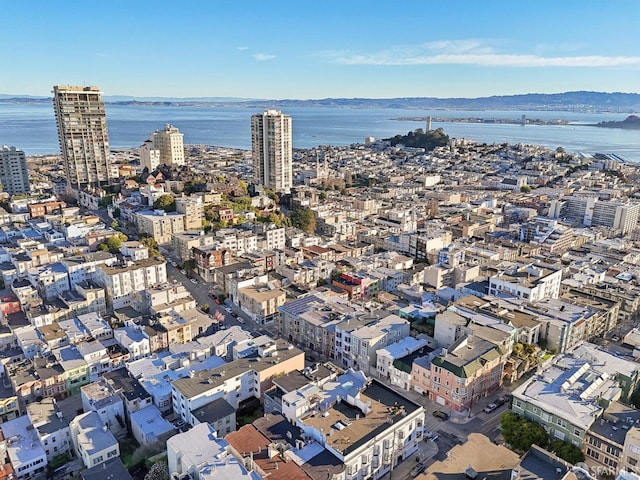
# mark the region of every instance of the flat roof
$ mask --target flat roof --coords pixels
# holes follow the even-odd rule
[[[175,431],[174,425],[162,417],[162,414],[155,405],[151,405],[132,413],[131,414],[131,423],[136,424],[148,439],[152,436],[158,439],[170,432]]]
[[[41,401],[27,404],[26,408],[29,416],[33,423],[33,425],[41,435],[52,434],[64,428],[68,427],[69,423],[64,418],[54,399],[50,398],[46,398]]]
[[[45,458],[44,466],[46,462],[46,455],[40,441],[39,437],[28,416],[24,415],[0,424],[3,435],[6,440],[7,452],[14,468],[17,471],[22,464],[29,463],[38,458]]]
[[[192,415],[201,423],[207,423],[212,424],[236,412],[236,409],[228,403],[225,399],[221,397],[210,402],[201,407],[191,411]]]
[[[82,480],[133,480],[133,479],[119,457],[115,457],[107,460],[104,462],[81,472],[81,476]]]
[[[487,437],[479,433],[470,433],[465,444],[455,446],[448,452],[447,459],[433,463],[420,478],[427,480],[439,480],[445,478],[449,480],[466,480],[470,478],[465,474],[470,466],[478,474],[478,478],[490,478],[494,480],[510,480],[513,468],[517,466],[520,459],[519,455],[503,446],[496,445]]]
[[[71,423],[77,425],[78,439],[78,443],[83,443],[83,448],[90,456],[113,446],[119,445],[117,441],[111,432],[105,427],[97,412],[92,411],[76,416]]]
[[[345,456],[359,448],[391,426],[389,422],[390,418],[394,422],[399,421],[407,414],[414,412],[422,407],[374,379],[360,394],[359,400],[366,404],[370,403],[370,412],[365,416],[361,410],[350,405],[345,402],[336,403],[321,414],[311,413],[300,419],[303,424],[311,426],[319,431],[327,432],[326,443]],[[340,425],[339,429],[333,426]]]
[[[192,398],[210,390],[225,383],[228,379],[233,378],[250,370],[260,371],[299,355],[304,354],[301,350],[283,341],[278,340],[278,356],[263,357],[243,358],[230,362],[227,364],[213,369],[194,372],[193,376],[187,378],[179,379],[173,382],[173,387],[187,398]]]

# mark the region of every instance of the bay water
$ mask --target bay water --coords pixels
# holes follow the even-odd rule
[[[640,131],[597,127],[591,125],[602,121],[623,120],[628,115],[615,113],[591,113],[552,111],[464,111],[342,108],[328,107],[297,107],[283,109],[283,113],[291,115],[293,124],[293,148],[309,148],[320,145],[346,145],[364,142],[366,137],[385,138],[426,127],[425,122],[396,119],[420,117],[504,119],[516,121],[524,114],[529,119],[564,120],[570,123],[564,125],[524,125],[505,123],[433,122],[432,128],[443,128],[448,135],[455,138],[465,138],[482,143],[523,143],[540,145],[552,148],[562,147],[569,152],[612,153],[634,162],[640,162]],[[247,107],[128,105],[106,104],[106,109],[110,143],[111,148],[127,148],[140,146],[154,129],[162,129],[167,122],[177,127],[184,135],[184,144],[205,144],[244,149],[251,147],[250,120],[252,114],[261,112],[261,108]],[[49,104],[19,104],[0,102],[0,144],[13,145],[30,155],[59,153],[59,149],[53,105]]]

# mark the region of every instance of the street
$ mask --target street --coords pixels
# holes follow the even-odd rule
[[[190,274],[191,278],[196,279],[197,283],[193,283],[187,275],[182,274],[179,267],[174,267],[170,262],[172,261],[171,257],[165,254],[167,261],[167,280],[171,283],[175,281],[183,285],[188,292],[192,295],[196,302],[198,307],[205,304],[209,305],[209,314],[214,315],[218,311],[225,317],[224,324],[228,326],[239,326],[250,332],[256,329],[256,324],[243,313],[240,309],[230,306],[234,313],[244,320],[244,325],[225,310],[226,305],[222,305],[215,303],[214,296],[210,296],[210,292],[214,290],[213,284],[207,284],[195,273]]]

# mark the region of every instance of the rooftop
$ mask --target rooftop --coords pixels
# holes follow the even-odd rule
[[[42,457],[46,463],[46,456],[37,433],[32,424],[28,416],[25,415],[1,424],[0,428],[4,437],[7,441],[7,453],[14,469],[17,471],[23,464],[27,464]]]
[[[589,431],[612,442],[616,443],[622,447],[624,443],[626,435],[629,429],[640,424],[640,411],[632,407],[630,407],[619,402],[612,402],[604,412],[601,418],[593,423]]]
[[[81,472],[81,479],[84,480],[134,480],[133,479],[119,457],[115,457],[107,460],[104,462],[91,468]]]
[[[471,477],[467,475],[469,467],[478,474],[478,478],[490,478],[494,480],[510,480],[513,467],[518,465],[519,457],[516,453],[503,446],[498,446],[491,442],[489,438],[479,433],[471,433],[464,444],[455,446],[448,452],[446,460],[436,462],[429,466],[424,475],[420,476],[420,480],[439,480],[445,478],[449,480],[466,480]]]
[[[302,423],[326,434],[326,444],[345,456],[355,450],[387,429],[391,427],[391,423],[396,422],[422,407],[375,380],[373,380],[359,395],[358,400],[369,408],[369,412],[365,415],[362,409],[354,407],[344,401],[335,403],[321,414],[313,412],[300,419]]]
[[[268,448],[273,443],[260,432],[253,424],[243,426],[239,431],[229,433],[225,438],[233,448],[244,455],[251,454],[253,460],[263,472],[271,478],[281,480],[308,480],[306,473],[294,462],[286,462],[280,452],[273,455],[274,451],[278,452],[277,448]]]
[[[302,351],[286,342],[278,340],[276,346],[277,355],[262,357],[242,358],[231,362],[227,364],[210,370],[206,370],[195,372],[188,378],[179,379],[173,382],[173,387],[187,398],[192,398],[223,384],[228,380],[244,373],[250,370],[260,371],[299,355],[303,355]]]
[[[82,414],[75,417],[70,424],[72,430],[77,432],[77,441],[83,445],[83,449],[90,455],[100,452],[112,446],[118,445],[117,441],[111,432],[105,426],[97,413],[92,411],[87,413]]]
[[[27,405],[26,407],[28,415],[32,422],[34,427],[41,436],[54,433],[62,429],[66,428],[69,424],[64,418],[61,411],[57,406],[55,400],[51,398],[45,398],[39,402],[35,402]]]
[[[205,423],[213,424],[219,420],[224,418],[232,414],[236,411],[224,398],[219,398],[214,400],[203,406],[196,409],[191,412],[194,417],[197,418],[200,423]]]

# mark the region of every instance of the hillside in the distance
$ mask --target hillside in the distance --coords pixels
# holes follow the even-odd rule
[[[528,93],[530,94],[467,98],[408,97],[381,99],[355,98],[333,98],[304,100],[288,99],[273,100],[247,99],[232,97],[211,97],[177,98],[114,96],[105,95],[105,101],[111,104],[142,105],[251,107],[260,108],[317,107],[423,109],[458,110],[532,110],[585,111],[635,113],[640,111],[640,93],[615,93],[576,91],[563,93],[549,94]],[[25,96],[0,94],[0,103],[50,103],[50,97]]]

